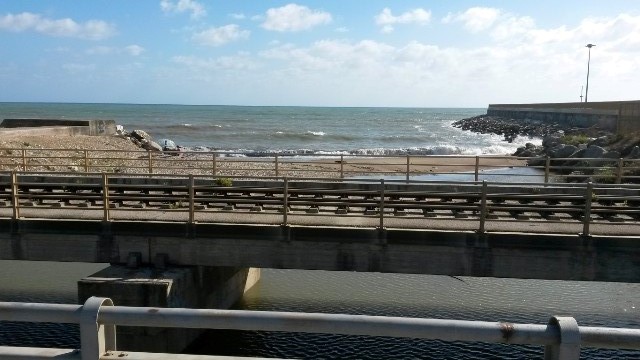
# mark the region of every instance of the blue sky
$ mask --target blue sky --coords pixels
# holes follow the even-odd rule
[[[640,0],[529,1],[423,1],[335,0],[294,2],[261,0],[231,1],[179,0],[0,0],[0,101],[91,102],[255,105],[462,107],[483,107],[490,103],[579,101],[581,87],[586,84],[587,43],[593,43],[589,89],[589,101],[640,99]]]

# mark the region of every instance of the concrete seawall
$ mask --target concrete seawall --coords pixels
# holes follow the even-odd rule
[[[85,135],[92,136],[108,136],[116,134],[116,125],[114,120],[74,120],[42,119],[4,119],[0,125],[0,134],[5,135],[20,135],[26,132],[30,135],[65,136]]]
[[[554,122],[570,126],[585,127],[597,126],[618,134],[640,131],[640,101],[612,101],[610,102],[600,102],[544,103],[522,104],[490,104],[487,110],[487,115],[507,117],[517,119],[524,119],[537,120],[543,122]]]

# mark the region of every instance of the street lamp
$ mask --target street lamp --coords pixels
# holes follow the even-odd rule
[[[585,99],[585,103],[588,102],[588,97],[589,83],[589,79],[590,59],[590,52],[592,47],[597,46],[593,44],[588,44],[585,46],[589,49],[588,52],[588,58],[587,77],[586,84]]]

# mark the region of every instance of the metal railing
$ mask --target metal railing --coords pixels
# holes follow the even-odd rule
[[[493,322],[333,314],[230,310],[127,307],[115,306],[109,298],[90,297],[83,305],[44,304],[34,303],[0,303],[0,321],[72,323],[80,325],[80,349],[61,349],[0,346],[0,359],[14,359],[18,358],[41,359],[61,358],[89,360],[122,358],[133,359],[149,358],[152,354],[131,352],[117,348],[116,335],[116,326],[126,326],[273,331],[395,337],[449,341],[482,342],[508,344],[524,344],[545,346],[544,358],[550,360],[579,360],[581,347],[640,349],[640,329],[596,327],[579,326],[573,317],[552,316],[547,325]],[[190,358],[186,355],[153,353],[155,359]]]
[[[105,222],[128,219],[124,214],[134,212],[139,217],[146,213],[153,220],[160,213],[172,215],[162,220],[193,223],[198,222],[225,222],[224,214],[233,214],[233,222],[253,223],[257,214],[270,215],[272,224],[289,225],[304,224],[303,218],[313,217],[326,220],[325,225],[332,225],[331,219],[355,217],[372,220],[371,226],[383,228],[391,222],[405,228],[422,228],[422,223],[404,220],[429,219],[434,220],[476,222],[476,232],[487,232],[487,222],[544,221],[548,223],[581,224],[583,235],[591,235],[593,224],[622,225],[637,224],[640,220],[640,185],[618,184],[564,184],[473,182],[446,182],[362,179],[350,181],[318,178],[251,178],[233,179],[191,175],[170,177],[157,175],[131,176],[102,173],[81,175],[60,173],[38,174],[11,172],[0,176],[0,210],[11,208],[10,217],[16,220],[29,217],[56,218],[64,211],[66,218],[86,219],[89,213]]]
[[[247,157],[244,153],[191,151],[163,152],[108,150],[42,149],[40,148],[0,148],[0,170],[33,172],[66,171],[89,173],[99,172],[129,174],[185,174],[223,176],[249,176],[259,174],[263,176],[315,177],[348,178],[354,176],[401,176],[408,180],[413,176],[427,174],[451,175],[465,173],[476,182],[481,176],[488,179],[507,175],[514,178],[526,179],[535,176],[544,176],[544,183],[565,179],[575,181],[590,179],[596,182],[618,183],[637,182],[640,178],[640,159],[574,158],[557,158],[541,157],[533,158],[506,156],[422,155],[325,155],[309,154],[302,157],[279,154],[261,157]],[[515,174],[511,171],[502,171],[505,167],[537,169],[539,174]]]

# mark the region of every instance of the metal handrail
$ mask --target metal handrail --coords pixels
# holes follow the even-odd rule
[[[614,214],[640,217],[640,185],[562,184],[523,184],[479,182],[435,182],[376,180],[371,179],[334,182],[336,179],[282,178],[258,178],[252,183],[252,178],[243,177],[249,184],[221,187],[207,182],[213,177],[191,175],[177,176],[147,175],[142,178],[98,173],[81,176],[77,174],[54,173],[35,175],[30,173],[12,172],[4,184],[5,191],[0,191],[0,199],[9,202],[13,211],[12,218],[17,220],[24,216],[22,209],[35,204],[22,204],[23,201],[35,202],[54,201],[60,203],[83,202],[84,206],[64,207],[67,218],[70,210],[84,211],[88,208],[103,210],[103,221],[112,221],[110,210],[123,202],[136,202],[148,205],[162,203],[148,208],[119,208],[120,211],[170,212],[174,211],[187,212],[189,224],[197,221],[196,213],[207,213],[207,208],[197,204],[228,204],[231,208],[220,212],[231,212],[238,206],[254,206],[257,212],[264,206],[276,206],[282,214],[281,224],[289,225],[289,213],[293,207],[310,209],[305,213],[296,216],[336,217],[336,214],[318,211],[322,206],[342,209],[341,216],[379,217],[378,227],[383,229],[387,218],[401,215],[406,219],[424,218],[424,212],[438,210],[451,211],[454,215],[465,211],[480,216],[469,219],[465,216],[455,216],[456,221],[478,221],[478,232],[486,232],[486,221],[511,221],[487,216],[493,212],[508,212],[516,215],[526,212],[545,214],[556,212],[568,213],[573,216],[573,220],[583,224],[582,236],[590,236],[590,225],[603,222],[593,219],[592,214],[602,215],[605,220]],[[344,212],[349,207],[367,209],[362,214]],[[352,188],[352,184],[371,184],[370,189]],[[545,204],[529,204],[533,201],[545,201]],[[456,203],[442,199],[460,199]],[[520,221],[529,221],[525,216],[521,216]],[[405,208],[414,212],[404,212]]]
[[[130,355],[123,349],[117,350],[115,326],[171,327],[176,328],[274,331],[396,337],[451,341],[484,342],[508,344],[525,344],[545,346],[545,359],[578,360],[581,347],[640,349],[640,329],[578,326],[576,320],[570,317],[553,316],[547,325],[498,322],[412,318],[358,315],[232,310],[130,307],[114,306],[110,299],[91,297],[82,305],[0,302],[0,321],[75,323],[80,324],[81,350],[74,355],[81,360],[100,359],[117,351],[119,357]],[[32,358],[47,359],[61,354],[59,349],[16,348],[0,346],[0,359],[10,358],[17,352],[33,354]],[[156,354],[163,357],[168,354]]]
[[[301,159],[290,155],[275,153],[271,156],[257,158],[243,157],[244,153],[210,151],[152,152],[144,150],[129,151],[104,149],[89,150],[65,149],[1,148],[0,153],[0,169],[28,171],[41,171],[53,168],[57,170],[75,169],[79,172],[89,173],[97,171],[102,172],[165,174],[177,171],[183,173],[221,175],[246,174],[257,171],[266,171],[277,177],[282,176],[291,176],[291,172],[310,174],[317,173],[329,174],[338,178],[366,175],[403,175],[407,181],[414,175],[431,173],[429,167],[445,166],[452,171],[438,171],[439,174],[457,174],[467,169],[477,182],[481,174],[485,176],[514,175],[502,172],[484,171],[506,167],[490,163],[491,159],[501,159],[516,162],[508,167],[536,168],[544,172],[545,183],[551,181],[551,173],[564,171],[569,168],[586,174],[553,174],[557,178],[583,178],[588,177],[618,183],[639,178],[640,159],[564,158],[534,157],[534,158],[486,155],[479,156],[467,155],[366,155],[353,154],[329,155],[308,154]],[[373,165],[362,159],[387,159],[386,165],[393,169],[388,170],[356,169],[359,165]],[[565,161],[580,162],[569,167],[556,164]],[[429,159],[452,159],[444,165]],[[250,165],[241,169],[232,166],[234,162]],[[543,165],[527,166],[534,160]],[[524,178],[538,175],[518,174]],[[455,162],[466,158],[469,162]],[[109,159],[110,165],[104,162]]]

